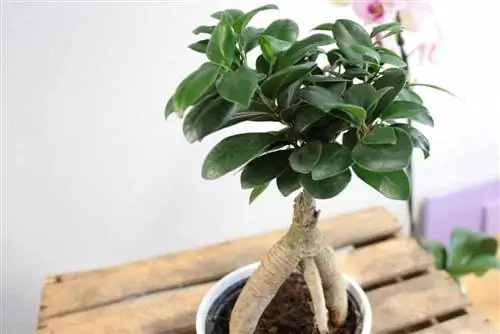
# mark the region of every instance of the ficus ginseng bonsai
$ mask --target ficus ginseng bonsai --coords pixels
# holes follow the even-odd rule
[[[405,122],[409,119],[432,127],[433,120],[421,99],[411,88],[405,68],[406,64],[396,53],[378,45],[375,36],[387,37],[400,31],[402,27],[395,22],[378,26],[370,33],[357,23],[343,19],[320,25],[312,30],[323,31],[298,40],[299,27],[294,21],[286,19],[276,20],[263,29],[247,26],[258,11],[277,9],[275,5],[267,5],[245,13],[234,8],[214,13],[215,26],[200,26],[192,32],[208,36],[188,47],[207,56],[207,60],[179,84],[165,109],[166,117],[175,112],[183,119],[183,131],[188,142],[200,141],[209,134],[242,122],[276,122],[276,131],[243,133],[229,136],[218,143],[208,154],[203,164],[202,175],[203,179],[213,180],[241,167],[241,185],[243,189],[251,189],[250,202],[263,192],[274,179],[283,197],[301,189],[295,200],[292,224],[286,235],[271,248],[243,289],[233,310],[230,321],[230,333],[253,333],[261,315],[279,288],[294,270],[301,270],[311,293],[318,330],[327,334],[329,327],[337,327],[345,322],[348,306],[347,292],[333,251],[316,227],[319,213],[315,205],[315,199],[329,199],[341,193],[351,181],[352,173],[388,198],[406,200],[410,193],[410,183],[405,170],[411,159],[413,147],[418,147],[428,156],[430,143],[420,131]],[[254,65],[249,62],[249,54],[259,53]]]

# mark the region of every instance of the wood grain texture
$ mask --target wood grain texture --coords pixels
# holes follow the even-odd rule
[[[406,328],[428,320],[432,317],[437,317],[465,308],[469,303],[467,299],[461,292],[458,285],[446,274],[442,272],[434,272],[430,274],[414,278],[368,292],[368,297],[372,306],[374,322],[373,332],[378,333],[389,333]]]
[[[178,253],[104,269],[54,276],[47,279],[42,294],[39,318],[43,320],[55,316],[118,302],[130,298],[216,280],[236,268],[259,260],[272,244],[284,234],[284,230],[279,230],[270,233],[227,242]],[[373,208],[320,221],[320,228],[329,242],[335,247],[340,247],[395,234],[401,227],[384,208]]]
[[[85,332],[98,334],[109,333],[176,333],[194,328],[194,321],[197,308],[205,293],[213,283],[208,283],[187,288],[148,295],[141,298],[127,300],[104,307],[53,318],[43,321],[42,325],[47,326],[38,333],[40,334],[85,333]],[[343,263],[346,272],[357,279],[362,286],[370,285],[381,280],[382,281],[422,270],[432,264],[432,259],[417,244],[412,238],[399,238],[389,240],[354,250],[352,253],[346,254]]]
[[[494,326],[487,320],[483,317],[477,314],[468,314],[463,316],[453,319],[447,321],[439,324],[430,328],[425,329],[417,332],[414,334],[496,334],[500,333],[500,328]]]

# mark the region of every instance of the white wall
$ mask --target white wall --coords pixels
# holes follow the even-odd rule
[[[173,117],[166,123],[163,118],[164,103],[180,80],[203,60],[185,46],[195,39],[190,32],[196,25],[208,22],[208,15],[219,9],[229,7],[252,8],[266,1],[224,2],[174,3],[8,3],[3,5],[2,94],[3,181],[2,192],[2,272],[3,334],[33,333],[35,327],[39,294],[45,275],[117,264],[286,226],[291,216],[291,198],[283,199],[275,189],[269,191],[250,208],[247,204],[248,193],[240,191],[238,177],[227,177],[215,182],[202,181],[200,167],[205,154],[224,134],[213,135],[200,144],[189,145],[182,136],[181,122]],[[463,49],[464,42],[471,41],[478,47],[490,48],[491,34],[461,28],[460,34],[451,34],[447,63],[418,74],[421,78],[450,88],[467,100],[467,106],[435,93],[426,94],[436,118],[436,130],[427,131],[433,142],[433,156],[424,164],[419,156],[416,169],[417,181],[415,189],[418,202],[429,194],[498,177],[498,126],[495,82],[499,71],[486,76],[487,66],[495,66],[495,52],[481,52],[478,57],[485,64],[483,69],[468,62],[473,53],[469,48]],[[338,199],[319,202],[324,217],[373,205],[384,205],[402,221],[406,223],[404,203],[389,201],[357,181]],[[300,23],[304,33],[317,22],[332,20],[340,10],[330,7],[326,1],[288,1],[281,2],[282,13],[265,13],[256,21],[264,23],[279,16],[291,16]],[[447,30],[462,27],[461,17],[467,13],[478,29],[486,28],[483,10],[456,3],[453,16],[445,15]]]

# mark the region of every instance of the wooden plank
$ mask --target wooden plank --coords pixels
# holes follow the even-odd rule
[[[43,320],[57,315],[69,313],[119,301],[131,297],[216,280],[234,269],[259,260],[268,249],[284,234],[284,230],[278,230],[270,233],[222,243],[201,248],[104,269],[56,276],[49,278],[43,290],[39,317]],[[336,247],[359,243],[393,234],[400,229],[400,225],[385,209],[377,207],[324,220],[320,224],[320,228],[328,240]]]
[[[488,320],[483,317],[476,314],[468,314],[439,324],[430,328],[425,329],[417,332],[414,334],[496,334],[500,333],[500,328],[493,326]]]
[[[183,291],[175,290],[153,294],[142,298],[120,302],[108,306],[48,319],[43,322],[45,329],[39,332],[40,334],[79,333],[91,332],[95,334],[112,333],[151,333],[144,329],[155,327],[158,333],[175,333],[179,331],[193,328],[196,311],[199,304],[205,293],[213,283],[208,283],[183,289]],[[399,275],[416,272],[430,265],[432,261],[413,239],[406,238],[393,239],[355,250],[351,253],[345,255],[345,271],[357,279],[362,286],[370,285],[381,280],[391,279]],[[377,266],[372,264],[378,262]]]
[[[433,317],[438,317],[461,309],[467,306],[469,303],[466,297],[461,293],[458,285],[446,274],[442,272],[434,272],[432,274],[421,276],[392,285],[380,288],[369,292],[368,297],[372,306],[374,322],[373,333],[389,333],[409,327],[428,320]]]

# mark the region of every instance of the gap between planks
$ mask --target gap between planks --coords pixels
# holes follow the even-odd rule
[[[91,332],[96,334],[107,333],[175,333],[192,329],[194,325],[195,313],[202,298],[214,282],[155,294],[85,311],[48,319],[42,322],[39,334],[78,333],[87,333]],[[421,272],[433,264],[433,258],[423,250],[414,239],[402,237],[392,239],[369,246],[357,249],[343,256],[342,264],[344,271],[353,277],[364,287],[373,285],[380,281],[386,281],[398,277]],[[389,286],[389,290],[382,294],[391,296],[392,292],[399,284]],[[439,273],[423,276],[431,280],[436,277],[443,280]],[[374,293],[376,298],[380,299],[378,291],[385,288],[381,288],[368,292],[369,296]],[[412,288],[410,284],[401,289],[405,291]],[[428,282],[427,287],[432,288],[432,284]],[[403,299],[398,299],[398,303],[403,303]],[[419,287],[426,287],[420,283]],[[404,285],[407,281],[399,283]]]
[[[42,292],[39,320],[42,321],[55,316],[68,314],[95,307],[117,303],[132,298],[216,280],[235,269],[242,266],[259,260],[271,246],[275,242],[284,234],[286,230],[280,230],[260,235],[236,240],[141,261],[104,269],[53,276],[47,280]],[[400,225],[384,208],[377,207],[322,220],[318,226],[327,239],[335,248],[364,243],[393,235],[400,230]]]

